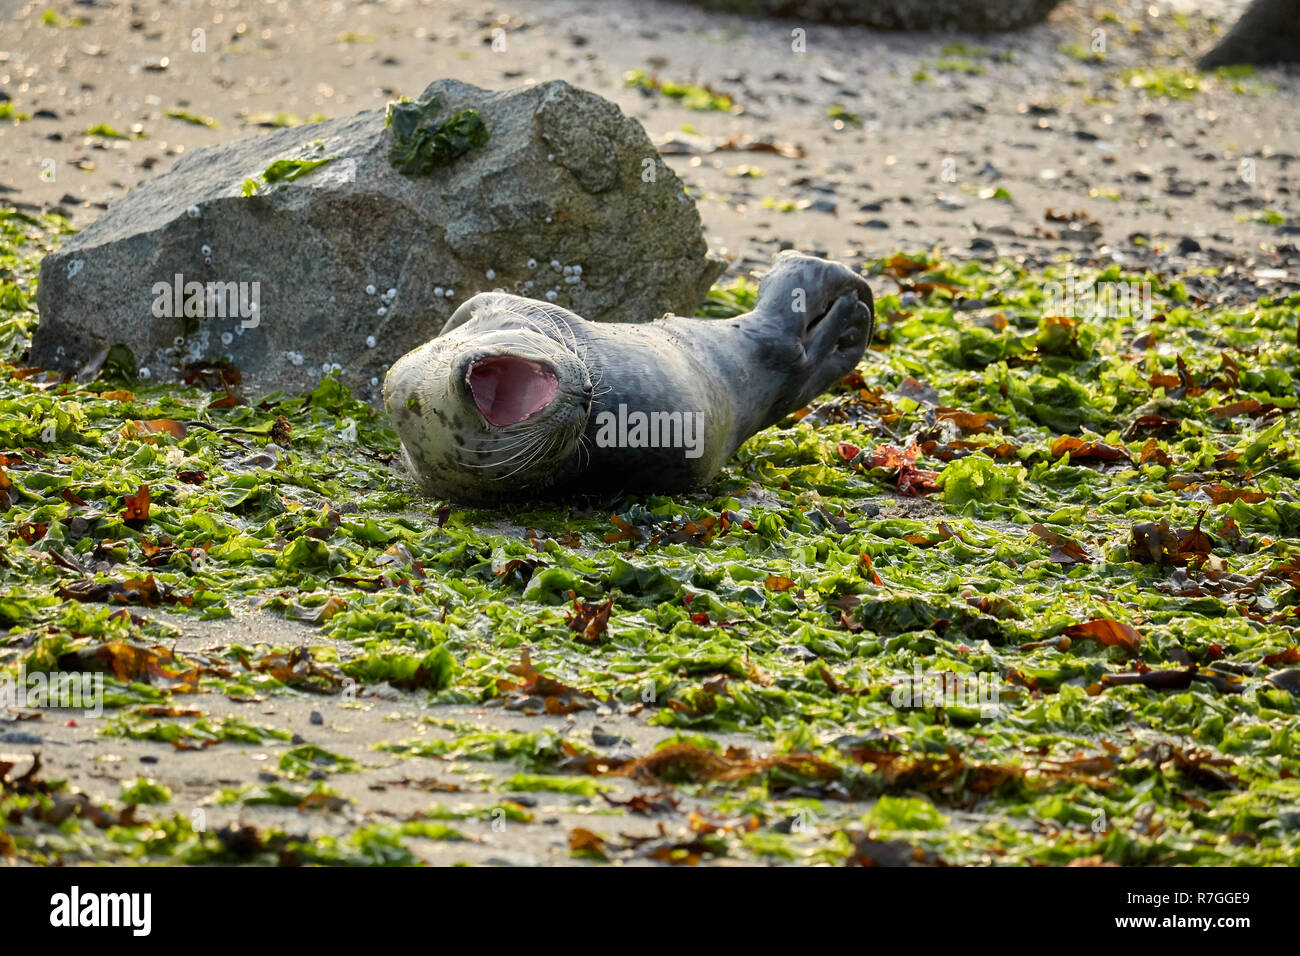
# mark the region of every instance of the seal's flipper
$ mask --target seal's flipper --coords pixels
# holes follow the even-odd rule
[[[855,297],[866,306],[870,323],[874,316],[874,303],[870,287],[864,278],[843,264],[793,252],[784,252],[778,256],[774,268],[761,278],[753,315],[774,323],[793,332],[806,342],[812,337],[816,327],[831,311],[839,299],[847,295]],[[869,323],[866,338],[869,340],[871,329]]]
[[[462,304],[449,319],[438,335],[442,336],[472,321],[478,322],[477,331],[516,329],[531,330],[547,336],[565,347],[576,348],[574,324],[584,322],[582,318],[559,306],[506,293],[479,293]]]
[[[464,301],[446,322],[438,334],[440,336],[445,335],[469,321],[481,312],[490,308],[500,299],[515,298],[501,293],[479,293]]]

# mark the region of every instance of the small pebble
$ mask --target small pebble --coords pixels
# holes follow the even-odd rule
[[[310,714],[310,723],[319,726],[324,724],[324,719],[322,714],[318,711],[313,710]],[[372,379],[373,382],[378,380]]]
[[[0,743],[25,746],[34,745],[40,745],[42,742],[42,737],[34,733],[23,731],[7,731],[0,735]]]

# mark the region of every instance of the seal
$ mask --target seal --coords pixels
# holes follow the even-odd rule
[[[783,252],[760,282],[754,311],[729,320],[668,316],[643,324],[597,324],[552,304],[502,293],[479,293],[459,306],[438,336],[399,359],[388,371],[383,388],[385,407],[402,443],[403,462],[427,494],[473,504],[578,491],[679,492],[709,483],[743,441],[805,405],[858,365],[874,328],[873,298],[867,281],[846,266],[806,255]]]

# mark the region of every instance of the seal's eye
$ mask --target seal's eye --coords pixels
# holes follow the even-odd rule
[[[558,392],[558,382],[554,370],[543,364],[512,356],[491,356],[474,361],[468,368],[465,380],[478,409],[490,424],[500,427],[516,424],[529,418],[544,409],[555,399]]]

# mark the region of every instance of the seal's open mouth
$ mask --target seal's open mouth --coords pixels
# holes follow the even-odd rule
[[[513,356],[492,356],[473,361],[466,374],[466,381],[478,410],[491,425],[501,427],[522,422],[544,409],[554,400],[558,392],[558,382],[554,371],[546,365]]]

